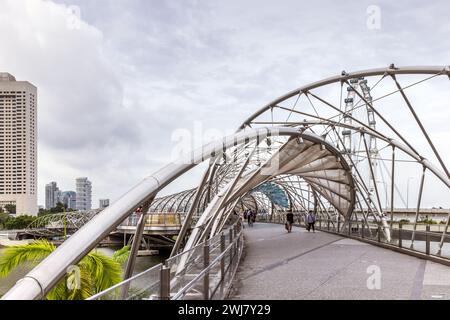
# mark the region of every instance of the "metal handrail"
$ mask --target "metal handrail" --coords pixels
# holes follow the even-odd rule
[[[340,228],[333,227],[327,222],[336,222],[335,220],[329,219],[324,219],[318,218],[314,227],[318,230],[324,231],[342,236],[369,241],[374,244],[381,244],[398,249],[406,253],[411,254],[412,252],[422,254],[446,265],[450,260],[450,256],[442,254],[442,249],[449,240],[450,235],[443,231],[431,231],[429,227],[437,224],[421,224],[421,226],[426,226],[425,230],[418,230],[419,224],[416,224],[416,229],[405,229],[404,226],[414,226],[414,223],[408,223],[396,221],[388,221],[389,226],[386,228],[400,237],[392,240],[399,240],[388,242],[381,231],[384,227],[380,225],[375,221],[351,220],[345,223],[340,222]],[[431,241],[431,237],[443,237],[444,241],[442,247],[435,252],[431,252],[431,242],[439,243],[439,241]],[[424,250],[418,250],[413,244],[420,242],[425,246]],[[414,233],[414,238],[405,238],[403,233]],[[377,233],[368,235],[362,233],[366,230],[374,231]],[[299,226],[306,226],[304,221],[300,221]],[[353,231],[353,226],[358,227],[358,231]],[[421,241],[417,236],[424,238]],[[405,246],[405,241],[410,243]],[[396,224],[397,228],[392,227]]]
[[[157,269],[161,269],[163,265],[164,264],[160,263],[148,269],[129,278],[109,288],[90,297],[85,300],[96,300],[101,297],[125,285],[126,284],[130,283],[137,278],[138,278]]]
[[[220,241],[220,238],[220,237],[223,232],[221,232],[212,238],[208,239],[201,243],[185,251],[179,253],[165,260],[164,264],[167,265],[167,263],[172,261],[179,257],[180,257],[187,254],[188,253],[194,251],[194,250],[204,246],[206,244],[215,244],[219,242]],[[228,229],[232,228],[233,227],[239,223],[239,221],[236,221],[235,223],[231,225]],[[219,240],[217,241],[210,242],[217,237]]]
[[[205,274],[209,273],[209,272],[225,255],[226,254],[234,247],[237,241],[241,236],[243,232],[241,230],[240,232],[237,236],[226,248],[223,252],[219,255],[204,269],[193,279],[186,285],[175,294],[172,299],[174,300],[178,300],[181,296],[183,294],[187,291],[192,288],[192,287],[198,280],[202,279]],[[230,264],[231,266],[231,262],[230,260]]]
[[[170,293],[170,279],[167,279],[168,283],[162,284],[162,271],[172,262],[183,256],[191,254],[197,250],[206,246],[213,245],[208,252],[211,252],[220,246],[214,246],[221,242],[222,237],[225,237],[225,231],[222,232],[207,240],[184,252],[182,252],[166,260],[165,261],[127,279],[107,289],[88,298],[87,300],[97,300],[106,295],[119,288],[124,287],[124,288],[134,280],[160,268],[161,272],[159,275],[159,282],[154,282],[161,286],[166,285],[166,289],[168,287]],[[211,269],[216,266],[235,246],[239,251],[238,259],[240,258],[243,244],[242,238],[243,232],[240,224],[240,220],[238,220],[230,226],[228,230],[239,227],[239,232],[228,245],[227,247],[204,268],[190,281],[174,294],[173,297],[159,297],[162,299],[178,299],[184,295],[195,284],[201,279],[212,270]],[[229,264],[226,268],[227,272],[236,259],[236,253],[229,262]],[[192,266],[188,263],[194,261],[197,259],[187,260],[188,264],[184,267],[183,271],[188,269]],[[235,245],[241,240],[239,248]],[[214,295],[218,287],[213,290]],[[220,286],[223,279],[217,284]]]

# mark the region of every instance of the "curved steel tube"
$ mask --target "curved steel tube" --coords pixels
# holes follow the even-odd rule
[[[266,105],[260,109],[251,116],[246,119],[239,129],[240,130],[244,128],[254,119],[277,104],[298,94],[326,85],[360,77],[383,75],[408,74],[440,74],[450,76],[450,66],[407,66],[408,67],[382,68],[370,69],[348,73],[344,73],[340,75],[334,76],[315,82],[311,83],[289,92]]]
[[[172,181],[201,162],[210,158],[212,154],[220,152],[224,146],[228,148],[243,143],[245,139],[254,140],[260,136],[266,136],[269,131],[272,136],[292,136],[301,135],[301,131],[291,128],[277,127],[275,128],[260,128],[234,134],[225,138],[209,144],[195,151],[181,163],[170,163],[152,175],[147,177],[119,199],[101,212],[86,224],[32,270],[3,296],[2,300],[28,300],[42,298],[62,279],[68,267],[77,263],[88,253],[142,203],[154,196],[164,187]]]

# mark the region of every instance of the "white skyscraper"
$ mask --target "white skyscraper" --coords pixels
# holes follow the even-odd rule
[[[76,179],[76,206],[77,210],[90,210],[92,207],[92,185],[90,181],[85,177],[81,177]]]
[[[23,81],[17,81],[10,73],[0,73],[0,206],[4,207],[5,205],[10,204],[16,205],[16,214],[23,214],[36,215],[38,211],[37,200],[37,161],[36,157],[37,149],[37,88],[29,82]]]

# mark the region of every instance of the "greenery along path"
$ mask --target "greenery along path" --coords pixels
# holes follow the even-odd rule
[[[50,300],[76,300],[85,299],[114,285],[122,281],[122,265],[127,261],[129,253],[129,247],[124,247],[114,253],[112,258],[96,251],[92,251],[79,262],[76,267],[69,271],[66,275],[48,295],[46,298]],[[0,277],[6,277],[15,269],[26,264],[37,264],[55,250],[56,246],[45,240],[39,240],[27,245],[12,246],[5,249],[0,256]]]

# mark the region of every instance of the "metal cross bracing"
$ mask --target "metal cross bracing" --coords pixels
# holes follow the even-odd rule
[[[402,242],[394,220],[394,211],[409,206],[404,193],[406,177],[414,172],[416,190],[413,207],[415,218],[407,235],[410,239],[408,245],[414,247],[421,231],[421,211],[424,207],[425,181],[433,181],[433,189],[438,189],[444,200],[450,188],[450,181],[440,144],[435,144],[434,137],[419,116],[424,113],[422,105],[413,105],[418,96],[413,93],[424,87],[429,90],[431,85],[440,87],[437,93],[448,92],[450,67],[391,67],[341,74],[300,87],[269,103],[245,120],[235,134],[207,145],[189,157],[192,161],[185,163],[171,163],[143,181],[117,201],[96,216],[71,237],[9,292],[3,298],[37,298],[46,294],[63,274],[66,266],[76,262],[144,202],[150,202],[149,212],[180,212],[184,217],[182,227],[172,252],[172,256],[189,251],[197,245],[217,236],[228,224],[233,215],[249,207],[271,219],[283,217],[286,210],[292,209],[300,221],[309,211],[314,211],[320,219],[339,232],[351,232],[356,225],[363,229],[362,236],[373,235],[388,243]],[[168,184],[202,161],[209,164],[195,188],[159,198],[157,194]],[[448,232],[449,216],[433,237],[438,237],[435,254],[441,254],[448,244]],[[286,194],[287,207],[275,202],[269,193],[261,192],[269,185],[276,185]],[[187,267],[188,260],[181,260],[177,268]]]

